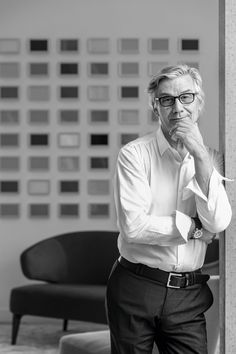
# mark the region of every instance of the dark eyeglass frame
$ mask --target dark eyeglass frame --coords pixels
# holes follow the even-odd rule
[[[168,95],[160,97],[156,97],[155,100],[156,102],[160,101],[159,102],[162,107],[170,107],[174,105],[177,98],[179,100],[181,104],[186,105],[191,104],[195,99],[195,95],[196,97],[197,93],[187,92],[185,93],[183,93],[178,96],[168,96]],[[191,99],[189,102],[184,102],[183,100],[183,96],[187,96],[185,95],[190,95]],[[163,104],[163,99],[165,99],[168,98],[172,100],[170,104]]]

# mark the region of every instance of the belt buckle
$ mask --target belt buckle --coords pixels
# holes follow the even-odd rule
[[[170,288],[180,288],[180,286],[175,286],[170,284],[171,282],[172,275],[173,276],[178,277],[182,277],[182,273],[174,273],[170,272],[168,276],[167,284],[166,286]]]

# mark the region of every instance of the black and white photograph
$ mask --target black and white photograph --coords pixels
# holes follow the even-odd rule
[[[225,0],[0,0],[0,353],[9,354],[236,354],[236,349],[236,157],[236,1]]]

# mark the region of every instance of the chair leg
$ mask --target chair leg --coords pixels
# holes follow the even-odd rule
[[[11,344],[14,345],[16,344],[17,336],[19,328],[22,315],[17,314],[13,314],[12,325],[12,333]]]
[[[63,331],[67,331],[68,324],[68,320],[66,319],[64,319],[63,322]]]

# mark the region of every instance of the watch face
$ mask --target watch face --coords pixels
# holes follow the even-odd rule
[[[200,238],[202,235],[203,234],[202,229],[196,229],[193,236],[195,239]]]

